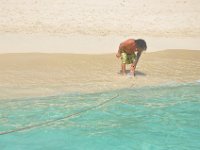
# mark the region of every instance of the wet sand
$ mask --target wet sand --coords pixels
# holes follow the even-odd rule
[[[115,54],[90,55],[82,54],[56,54],[34,53],[24,53],[0,54],[0,99],[32,97],[33,96],[45,96],[69,93],[74,92],[88,92],[88,93],[127,88],[131,86],[136,87],[150,86],[163,84],[185,82],[192,82],[200,79],[200,51],[186,50],[167,50],[163,51],[146,53],[143,54],[137,68],[136,75],[133,79],[119,74],[120,68],[120,60],[115,57]]]

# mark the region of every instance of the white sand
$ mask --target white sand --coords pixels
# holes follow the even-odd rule
[[[57,53],[61,52],[70,53],[114,53],[118,47],[120,42],[128,38],[144,38],[147,42],[148,48],[148,52],[169,49],[183,49],[200,50],[200,0],[144,0],[140,1],[136,0],[68,0],[28,0],[0,0],[0,53],[15,53],[40,52]]]
[[[141,0],[143,1],[135,0],[55,0],[16,0],[18,1],[10,0],[0,0],[0,32],[4,33],[7,32],[14,33],[12,32],[29,33],[45,33],[66,35],[67,34],[78,34],[100,36],[110,35],[133,36],[142,37],[146,36],[171,37],[200,37],[200,0]]]
[[[112,36],[107,36],[101,37],[103,36],[77,35],[70,35],[60,36],[40,34],[32,34],[34,35],[26,34],[21,34],[0,34],[0,53],[28,53],[32,52],[55,53],[62,53],[85,54],[97,54],[112,53],[116,53],[118,49],[119,44],[123,41],[128,38],[133,38],[137,39],[139,37],[134,37]],[[147,48],[147,52],[151,52],[169,49],[181,49],[200,50],[200,38],[187,37],[181,38],[175,38],[153,37],[142,37],[146,40],[148,49]]]

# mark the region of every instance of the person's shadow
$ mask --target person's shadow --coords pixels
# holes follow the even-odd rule
[[[146,76],[146,74],[140,71],[138,71],[136,70],[134,74],[136,76]],[[126,74],[129,74],[130,72],[130,70],[126,70]],[[120,70],[119,74],[122,74],[122,71]]]
[[[146,76],[146,74],[140,71],[135,70],[137,71],[135,71],[135,76]]]

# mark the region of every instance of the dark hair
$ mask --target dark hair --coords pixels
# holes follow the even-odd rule
[[[136,41],[135,39],[136,45],[136,47],[142,50],[146,50],[147,48],[147,46],[145,40],[141,39],[137,39]]]

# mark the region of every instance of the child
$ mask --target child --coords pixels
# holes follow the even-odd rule
[[[128,39],[120,44],[118,52],[116,55],[117,58],[119,58],[121,57],[122,64],[121,65],[121,70],[123,75],[127,74],[126,73],[126,64],[131,64],[130,71],[130,75],[134,75],[134,72],[136,68],[136,66],[143,51],[145,51],[147,48],[146,42],[142,39],[138,39],[136,40],[132,39]]]

